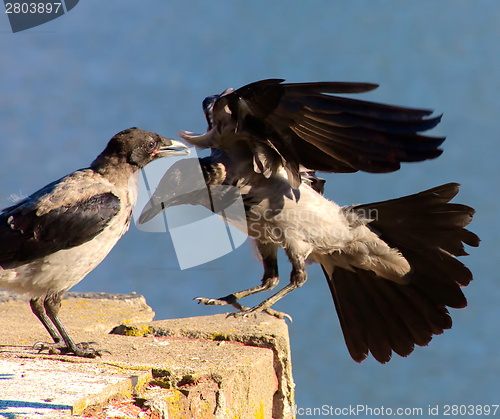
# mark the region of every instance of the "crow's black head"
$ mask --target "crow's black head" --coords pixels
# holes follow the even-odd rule
[[[208,130],[212,129],[213,127],[213,110],[215,102],[220,98],[220,95],[211,95],[213,96],[209,96],[204,99],[202,105],[203,109],[208,125]]]
[[[98,168],[103,165],[114,165],[126,163],[139,169],[144,167],[153,160],[164,157],[189,154],[188,147],[179,141],[163,137],[157,134],[133,127],[120,132],[113,136],[105,149],[92,164],[92,168]]]

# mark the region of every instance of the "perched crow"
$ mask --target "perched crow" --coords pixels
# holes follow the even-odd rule
[[[30,196],[3,210],[0,214],[0,288],[29,296],[32,311],[44,325],[54,341],[53,345],[43,346],[84,357],[94,357],[100,353],[85,343],[75,344],[58,318],[58,314],[63,293],[79,282],[103,260],[124,233],[128,230],[137,195],[137,180],[134,174],[153,160],[168,156],[189,154],[185,144],[136,128],[130,128],[115,135],[104,150],[93,162],[89,168],[78,170],[44,187]]]
[[[226,192],[237,189],[244,201],[248,234],[254,238],[264,266],[264,274],[261,285],[217,299],[198,298],[204,304],[232,305],[245,315],[258,311],[266,311],[279,316],[271,307],[277,301],[306,282],[306,260],[321,264],[334,300],[347,347],[353,360],[361,363],[370,353],[381,363],[389,362],[393,351],[402,356],[410,355],[416,345],[426,346],[435,334],[440,334],[452,324],[447,307],[460,308],[466,306],[466,300],[460,288],[472,281],[472,273],[455,257],[466,255],[463,244],[478,246],[479,237],[464,228],[471,221],[474,210],[466,205],[448,203],[458,192],[459,184],[447,184],[406,197],[372,204],[342,207],[322,196],[324,181],[316,177],[315,171],[336,172],[388,172],[398,170],[401,162],[415,162],[438,157],[444,138],[421,135],[439,123],[440,116],[431,116],[432,111],[379,104],[331,95],[335,93],[358,93],[376,88],[374,84],[330,82],[287,84],[271,78],[204,99],[203,106],[208,124],[208,131],[200,136],[181,130],[180,136],[194,146],[213,149],[211,155],[200,160],[204,181],[211,191],[210,200],[200,193],[181,194],[189,175],[185,161],[178,162],[168,171],[140,217],[143,223],[166,207],[185,203],[203,205],[215,211],[213,205],[229,205],[234,198]],[[251,310],[239,304],[238,300],[252,294],[273,289],[278,283],[277,250],[280,246],[284,249],[292,266],[289,284]]]

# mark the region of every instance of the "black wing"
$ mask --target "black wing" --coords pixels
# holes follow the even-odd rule
[[[209,125],[213,124],[214,132],[230,137],[230,141],[218,140],[214,146],[226,149],[239,142],[233,139],[245,139],[252,153],[256,170],[265,173],[274,172],[278,164],[284,166],[294,187],[300,183],[299,172],[300,164],[309,169],[330,172],[350,172],[361,171],[377,173],[399,170],[401,162],[412,162],[435,158],[443,152],[439,148],[445,137],[430,137],[419,134],[436,126],[441,121],[441,116],[429,117],[433,111],[422,109],[414,109],[363,101],[330,95],[334,93],[357,93],[375,89],[378,85],[366,83],[321,82],[313,83],[285,83],[280,79],[268,79],[249,84],[235,91],[226,92],[216,99],[211,99]],[[207,135],[201,137],[203,144],[197,144],[195,136],[182,136],[194,145],[207,146]]]
[[[120,210],[120,199],[112,193],[102,193],[70,206],[60,206],[40,216],[37,213],[36,201],[29,198],[11,207],[5,209],[0,215],[0,265],[4,268],[13,268],[64,249],[71,248],[82,244],[92,239],[100,233]]]

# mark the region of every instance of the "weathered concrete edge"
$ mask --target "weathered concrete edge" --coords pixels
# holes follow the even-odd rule
[[[101,406],[108,402],[109,400],[118,398],[123,399],[139,395],[146,386],[153,380],[152,371],[150,370],[139,371],[135,370],[130,370],[127,372],[131,375],[118,383],[111,384],[107,386],[98,393],[87,395],[75,401],[72,407],[71,415],[79,415],[85,411],[88,407]]]
[[[225,315],[220,315],[152,322],[153,311],[144,314],[143,297],[137,294],[111,295],[103,293],[94,293],[76,294],[70,293],[67,304],[63,309],[64,319],[78,340],[87,341],[96,340],[113,354],[112,359],[106,356],[102,359],[90,360],[61,355],[32,354],[29,346],[24,346],[24,339],[35,341],[46,334],[35,317],[29,314],[29,306],[23,298],[6,298],[4,301],[13,331],[18,329],[17,322],[30,323],[32,327],[22,333],[22,342],[17,332],[11,334],[5,342],[11,342],[12,346],[10,357],[58,360],[69,363],[102,365],[118,372],[121,377],[120,381],[105,387],[95,394],[82,393],[68,405],[74,415],[82,414],[88,408],[110,406],[110,400],[142,399],[148,384],[155,382],[154,371],[157,366],[175,376],[178,371],[177,367],[172,370],[159,358],[160,363],[139,362],[136,355],[133,363],[126,353],[139,354],[139,349],[153,345],[163,347],[170,339],[162,339],[161,336],[170,336],[174,342],[199,341],[202,346],[209,344],[218,347],[225,342],[234,343],[237,348],[242,344],[260,350],[267,350],[267,364],[272,371],[274,389],[267,393],[266,404],[270,403],[268,413],[272,407],[274,417],[294,417],[290,414],[279,413],[291,410],[285,406],[293,406],[293,383],[291,376],[290,352],[288,338],[288,329],[285,322],[265,315],[261,315],[251,319],[227,319]],[[131,335],[137,336],[152,335],[144,341],[131,343],[125,336],[108,335],[102,328],[96,329],[84,330],[90,319],[95,317],[109,325],[108,332],[114,325],[122,323],[128,326],[120,326]],[[133,309],[140,312],[142,316],[134,321],[129,322],[131,305],[129,299],[134,301]],[[183,389],[178,392],[175,387],[170,387],[172,404],[177,393],[180,399]],[[113,300],[125,307],[125,311],[117,309],[109,302]],[[254,383],[260,383],[260,377],[259,373],[250,380]],[[253,371],[264,371],[255,365]],[[82,304],[80,299],[85,299],[89,303]],[[283,379],[289,374],[290,380]],[[100,310],[95,309],[96,303]],[[135,304],[138,300],[142,304]]]
[[[63,296],[63,300],[79,298],[101,300],[105,299],[110,300],[122,300],[141,299],[145,300],[144,296],[135,292],[130,293],[126,294],[116,294],[104,292],[66,292]],[[21,295],[16,294],[12,292],[0,290],[0,302],[13,301],[22,301],[29,302],[29,297]]]
[[[202,316],[202,318],[209,318],[213,320],[213,327],[209,332],[205,329],[197,328],[200,318],[195,317],[191,318],[164,320],[121,325],[113,329],[111,333],[132,336],[139,336],[152,335],[158,337],[164,337],[183,338],[219,342],[224,341],[241,343],[245,345],[269,349],[273,350],[274,366],[275,372],[278,379],[278,390],[273,401],[273,411],[276,417],[293,417],[294,395],[294,384],[292,375],[291,352],[288,334],[288,328],[285,321],[270,316],[266,314],[260,314],[256,316],[260,321],[261,329],[254,324],[244,327],[241,323],[235,323],[234,327],[228,328],[228,320],[225,314]],[[234,319],[235,322],[241,321],[241,319]],[[182,324],[178,324],[181,319]]]

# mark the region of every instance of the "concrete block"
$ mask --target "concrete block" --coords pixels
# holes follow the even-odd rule
[[[48,340],[47,333],[30,311],[28,303],[0,294],[0,318],[3,322],[0,343],[0,417],[41,418],[64,418],[76,414],[97,419],[117,417],[157,419],[162,418],[292,418],[293,387],[287,327],[284,321],[263,315],[247,319],[237,319],[221,315],[184,319],[151,321],[153,313],[141,296],[74,295],[65,301],[61,316],[75,341],[95,341],[99,349],[109,350],[99,359],[84,359],[72,356],[40,354],[32,348],[33,343]],[[111,329],[122,334],[107,334]]]
[[[273,362],[278,388],[273,397],[273,419],[293,417],[292,411],[294,403],[294,387],[292,375],[291,358],[288,330],[285,321],[273,317],[266,314],[261,314],[247,318],[240,318],[228,317],[222,313],[218,315],[204,316],[191,318],[163,320],[136,324],[122,325],[112,332],[132,336],[137,336],[145,333],[160,337],[195,339],[217,342],[234,342],[256,347],[272,349],[273,353]]]

